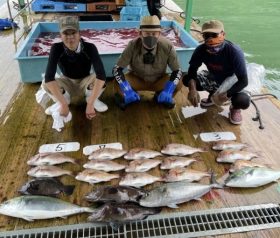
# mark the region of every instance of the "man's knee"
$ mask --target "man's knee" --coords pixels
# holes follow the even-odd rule
[[[233,95],[231,100],[232,102],[233,107],[236,109],[243,109],[243,110],[247,109],[250,105],[251,100],[250,96],[247,93],[243,92],[239,92],[241,93],[237,93]]]

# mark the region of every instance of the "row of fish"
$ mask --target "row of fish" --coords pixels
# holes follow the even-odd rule
[[[280,171],[272,169],[267,166],[266,165],[250,161],[251,159],[259,157],[260,154],[249,151],[243,150],[249,146],[246,144],[233,141],[218,141],[213,145],[212,149],[217,150],[222,150],[218,155],[217,162],[233,163],[230,168],[229,173],[224,181],[224,185],[230,187],[241,187],[246,188],[263,186],[272,182],[276,182],[280,177]]]
[[[171,143],[173,144],[169,144],[162,149],[161,152],[156,151],[143,148],[134,148],[128,151],[124,150],[109,148],[105,148],[99,149],[91,153],[88,158],[90,160],[96,159],[101,160],[110,160],[118,158],[124,156],[124,158],[128,160],[149,159],[154,158],[159,156],[168,155],[184,156],[193,154],[199,152],[205,152],[205,150],[201,148],[197,148],[193,147],[183,144]]]

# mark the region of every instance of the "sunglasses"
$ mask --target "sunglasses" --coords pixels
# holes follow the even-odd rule
[[[202,35],[205,40],[211,38],[217,38],[221,32],[220,33],[206,32],[207,33],[203,33]]]

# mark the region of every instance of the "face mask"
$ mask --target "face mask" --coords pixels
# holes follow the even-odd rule
[[[206,49],[208,53],[212,54],[216,54],[222,50],[224,46],[224,43],[222,43],[216,46],[206,46]]]
[[[152,49],[156,46],[158,39],[156,37],[152,36],[146,36],[148,37],[143,37],[143,42],[146,48],[147,47],[148,49]]]

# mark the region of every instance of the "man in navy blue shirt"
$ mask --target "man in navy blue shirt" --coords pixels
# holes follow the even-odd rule
[[[243,51],[238,46],[227,40],[225,40],[225,33],[223,23],[217,20],[210,20],[212,21],[205,22],[202,27],[202,34],[205,42],[197,47],[194,52],[189,63],[190,64],[188,72],[184,77],[183,82],[185,86],[189,88],[188,99],[196,108],[199,104],[204,107],[212,106],[215,102],[216,105],[221,105],[230,99],[231,103],[229,117],[230,122],[234,124],[241,124],[242,120],[241,109],[247,109],[250,104],[250,96],[245,91],[241,91],[248,85],[248,80],[246,66]],[[221,85],[224,85],[226,81],[233,81],[230,86],[223,92],[219,89]],[[208,98],[202,99],[200,103],[199,91],[205,91],[209,92]],[[205,64],[208,70],[203,70],[198,73],[198,69],[203,63]]]

